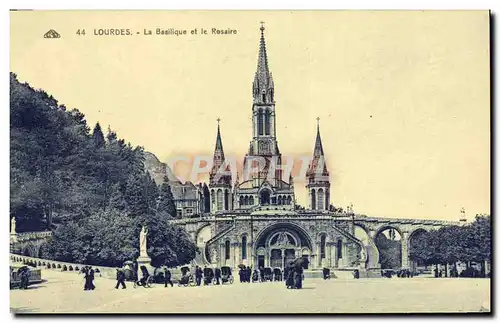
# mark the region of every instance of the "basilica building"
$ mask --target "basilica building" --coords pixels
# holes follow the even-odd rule
[[[319,269],[325,267],[347,269],[364,267],[367,259],[365,245],[354,236],[352,216],[345,213],[337,213],[330,211],[330,179],[326,164],[320,132],[320,128],[318,123],[312,158],[307,173],[308,208],[304,210],[296,207],[293,179],[291,175],[284,179],[282,168],[282,158],[276,133],[276,110],[274,81],[269,66],[264,33],[265,29],[262,25],[260,29],[260,40],[256,73],[254,77],[252,91],[252,137],[243,164],[243,173],[233,178],[229,163],[225,159],[220,125],[218,123],[212,167],[207,187],[203,189],[199,184],[200,216],[187,217],[175,221],[186,228],[200,249],[194,263],[203,266],[207,265],[236,267],[241,264],[258,268],[265,267],[282,268],[291,261],[299,257],[308,259],[309,269]]]

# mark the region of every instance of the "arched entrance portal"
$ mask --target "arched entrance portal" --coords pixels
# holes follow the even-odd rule
[[[270,191],[266,189],[265,189],[261,191],[260,196],[260,203],[261,205],[265,205],[270,204]]]
[[[270,257],[270,267],[277,268],[284,268],[286,264],[292,261],[296,258],[295,255],[295,251],[298,246],[296,239],[293,235],[288,232],[284,231],[280,231],[273,234],[270,239],[269,243]]]
[[[271,226],[262,231],[257,237],[254,251],[256,256],[254,262],[260,267],[284,268],[289,263],[299,257],[305,257],[309,258],[311,253],[312,247],[311,239],[305,231],[297,225],[286,223],[282,223]]]

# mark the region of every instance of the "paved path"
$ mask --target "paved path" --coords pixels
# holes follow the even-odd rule
[[[97,289],[93,291],[83,291],[83,277],[72,272],[60,272],[44,270],[41,275],[49,281],[31,286],[29,290],[11,290],[11,311],[22,313],[394,313],[417,312],[469,312],[490,311],[490,279],[479,279],[387,278],[348,280],[334,279],[326,281],[315,279],[305,280],[303,290],[287,290],[282,283],[241,284],[237,281],[233,285],[198,287],[184,287],[164,288],[161,284],[149,289],[141,288],[134,289],[130,283],[125,290],[114,290],[115,281],[98,277],[95,282]]]

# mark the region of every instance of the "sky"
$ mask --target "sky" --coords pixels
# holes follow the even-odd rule
[[[264,21],[269,68],[273,74],[275,85],[277,139],[283,156],[296,162],[312,155],[316,133],[316,117],[320,118],[321,135],[331,182],[331,203],[344,208],[352,202],[355,212],[371,216],[454,220],[458,220],[461,208],[465,207],[469,221],[478,213],[490,213],[490,107],[489,18],[487,11],[208,11],[23,11],[11,13],[11,46],[10,69],[22,80],[53,95],[60,103],[83,112],[92,127],[98,120],[103,128],[110,127],[134,145],[140,145],[165,162],[179,158],[210,157],[213,153],[218,117],[225,154],[242,161],[251,140],[252,83],[257,63],[260,21]],[[307,205],[305,183],[298,178],[295,182],[296,197],[300,205]],[[118,36],[94,35],[100,29],[130,29],[131,35]],[[174,173],[188,180],[191,163],[180,162],[174,168]],[[186,35],[156,35],[156,28],[186,30]],[[57,39],[45,39],[42,34],[52,28],[62,36]],[[212,34],[212,28],[236,30],[236,34]],[[200,34],[202,28],[207,30],[207,35]]]

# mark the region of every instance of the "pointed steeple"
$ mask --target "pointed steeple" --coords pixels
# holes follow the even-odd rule
[[[230,170],[229,165],[225,165],[225,158],[220,131],[220,118],[217,119],[217,133],[213,159],[213,164],[210,173],[210,184],[220,183],[231,184],[231,177],[228,173],[228,171],[230,175]]]
[[[319,124],[319,116],[317,119],[317,134],[314,148],[313,157],[306,175],[310,180],[315,181],[328,181],[329,172],[328,172],[325,159],[320,133]]]
[[[220,168],[220,167],[225,160],[225,159],[220,131],[220,118],[218,118],[217,121],[217,131],[216,142],[214,152],[213,161],[213,165],[212,169],[216,168],[214,167]]]
[[[218,118],[217,121],[217,130],[216,143],[214,151],[214,159],[217,154],[221,155],[220,156],[222,161],[224,161],[224,154],[220,132],[220,118]]]
[[[254,79],[253,86],[253,92],[254,102],[259,103],[270,103],[274,102],[274,82],[271,74],[269,70],[265,39],[264,34],[265,27],[262,21],[260,29],[261,33],[259,49],[257,68]]]
[[[319,123],[319,116],[317,119],[317,133],[313,156],[315,157],[324,156],[324,155],[321,138],[320,134]]]

